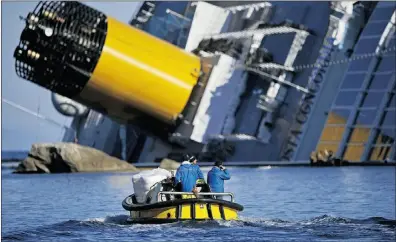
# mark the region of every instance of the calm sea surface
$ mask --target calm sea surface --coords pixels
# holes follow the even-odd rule
[[[239,221],[199,222],[184,222],[161,225],[125,225],[128,212],[122,209],[121,203],[124,198],[133,192],[131,180],[132,173],[112,173],[20,175],[12,174],[10,169],[2,169],[2,240],[7,241],[17,240],[32,241],[208,241],[341,241],[395,241],[395,167],[345,167],[341,168],[275,167],[263,168],[230,168],[232,179],[226,183],[226,190],[235,193],[236,201],[244,206],[245,210],[241,212]],[[205,168],[204,174],[210,169]]]

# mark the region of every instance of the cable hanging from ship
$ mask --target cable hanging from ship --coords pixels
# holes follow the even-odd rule
[[[229,32],[211,35],[205,35],[198,47],[194,52],[198,54],[198,50],[202,50],[210,52],[222,52],[226,54],[230,54],[231,56],[236,57],[240,54],[243,43],[237,41],[249,38],[253,38],[257,35],[261,35],[261,39],[266,35],[272,35],[289,33],[293,33],[302,35],[305,37],[310,34],[313,36],[311,32],[303,26],[286,21],[279,24],[262,24],[253,29],[234,32]],[[239,65],[235,67],[238,69],[243,69],[250,70],[256,68],[258,71],[279,69],[281,67],[289,71],[300,71],[306,69],[311,69],[317,67],[319,63],[304,64],[296,66],[282,66],[275,63],[271,63],[267,60],[265,60],[261,63],[256,65]],[[382,55],[396,50],[395,46],[389,47],[382,50],[355,55],[349,58],[324,62],[323,66],[328,67],[333,65],[342,64],[354,61],[373,57],[377,55]],[[264,51],[264,57],[269,55],[265,49],[259,48],[256,52]],[[259,28],[261,27],[269,27],[267,28]]]
[[[258,22],[248,29],[240,31],[211,34],[205,34],[197,49],[193,52],[197,53],[201,50],[212,52],[221,52],[230,55],[237,59],[242,50],[242,45],[247,44],[245,43],[238,42],[238,40],[243,40],[260,36],[260,40],[264,38],[264,36],[290,33],[294,33],[305,38],[309,35],[316,37],[310,30],[303,25],[294,23],[288,20],[282,22],[277,24],[264,23]],[[265,60],[261,64],[253,65],[245,63],[245,65],[239,65],[234,68],[239,69],[244,69],[248,71],[258,72],[268,70],[272,70],[282,68],[288,71],[300,71],[306,69],[310,69],[318,67],[319,63],[304,64],[296,66],[284,66]],[[334,65],[342,64],[385,54],[389,52],[396,51],[396,47],[392,46],[375,52],[371,52],[355,55],[349,58],[329,61],[328,60],[320,66],[327,67]],[[256,52],[264,51],[264,57],[267,56],[271,57],[267,50],[259,47]],[[269,5],[260,5],[261,8],[271,7],[270,3]],[[236,8],[230,13],[235,14],[235,11],[240,11],[241,9]],[[224,11],[230,11],[227,7]]]
[[[321,66],[326,67],[328,67],[334,65],[343,64],[354,61],[368,58],[372,58],[372,57],[385,54],[394,51],[396,51],[396,47],[390,47],[380,51],[361,54],[355,55],[350,58],[348,58],[336,60],[326,62]],[[250,69],[257,68],[257,70],[266,70],[279,69],[279,65],[277,65],[274,63],[265,63],[269,65],[261,67],[260,65],[254,66],[240,65],[235,68],[242,69]],[[312,64],[306,64],[295,66],[285,66],[288,70],[293,71],[300,71],[306,69],[311,69],[319,66],[316,62]]]

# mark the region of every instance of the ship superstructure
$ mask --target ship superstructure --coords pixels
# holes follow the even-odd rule
[[[166,2],[144,1],[141,5],[136,14],[129,24],[135,27],[202,57],[207,68],[202,88],[195,88],[189,99],[190,108],[184,110],[177,127],[171,132],[168,138],[148,134],[141,125],[124,123],[93,110],[86,111],[81,109],[73,122],[74,133],[69,133],[65,140],[76,140],[81,144],[95,147],[113,155],[119,154],[122,146],[127,150],[127,161],[149,162],[166,157],[177,159],[181,153],[188,152],[196,153],[203,160],[224,159],[228,161],[242,161],[307,160],[311,151],[315,150],[326,118],[325,114],[330,108],[339,86],[350,65],[348,61],[333,65],[329,63],[350,58],[354,54],[355,44],[371,15],[372,10],[382,8],[370,2],[353,2],[345,3],[333,2],[218,2]]]

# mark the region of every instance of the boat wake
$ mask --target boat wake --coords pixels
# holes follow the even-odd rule
[[[178,222],[169,224],[153,225],[134,224],[132,225],[126,223],[127,215],[116,215],[103,218],[94,218],[80,221],[76,220],[70,220],[50,225],[46,225],[25,231],[18,231],[2,235],[2,240],[6,241],[21,240],[42,240],[61,241],[73,239],[97,240],[110,239],[143,239],[145,238],[154,241],[170,240],[174,241],[181,240],[186,235],[200,237],[207,239],[211,237],[215,238],[228,239],[243,235],[244,240],[249,239],[256,240],[262,236],[266,238],[273,236],[280,239],[283,235],[285,239],[293,238],[302,240],[316,238],[344,239],[351,238],[358,239],[367,238],[392,241],[395,237],[396,220],[391,220],[380,217],[372,217],[365,219],[355,219],[336,217],[325,215],[302,221],[290,221],[279,219],[271,219],[244,217],[236,221],[203,221],[199,222],[189,221]]]

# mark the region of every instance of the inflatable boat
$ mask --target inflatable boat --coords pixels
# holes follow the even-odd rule
[[[216,193],[210,192],[209,186],[204,182],[198,182],[197,187],[200,191],[199,193],[183,192],[178,191],[177,187],[173,187],[173,176],[169,176],[157,182],[154,181],[162,177],[157,175],[145,177],[140,176],[133,178],[135,193],[125,198],[122,203],[123,208],[131,213],[127,220],[128,223],[168,223],[186,220],[236,220],[238,217],[238,212],[243,211],[243,206],[234,202],[234,195],[228,192],[222,193]],[[147,189],[140,189],[143,187],[148,187],[152,182],[156,182]],[[157,173],[162,171],[155,169]]]

